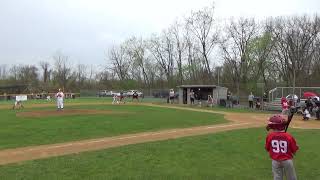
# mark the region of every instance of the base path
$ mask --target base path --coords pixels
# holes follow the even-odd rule
[[[132,144],[142,143],[154,141],[173,139],[182,137],[206,134],[232,130],[237,129],[242,129],[254,127],[260,127],[264,126],[269,115],[265,114],[243,113],[232,113],[217,111],[198,109],[182,107],[154,105],[148,104],[142,104],[144,105],[180,109],[195,111],[214,113],[224,114],[226,119],[232,122],[224,124],[186,128],[165,130],[153,132],[148,132],[132,134],[103,138],[69,142],[57,144],[35,146],[12,149],[8,149],[0,151],[0,165],[15,163],[22,161],[39,159],[76,153],[110,148],[115,147]],[[297,127],[302,124],[293,124]]]

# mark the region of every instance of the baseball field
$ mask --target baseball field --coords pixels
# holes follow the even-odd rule
[[[55,102],[49,102],[38,100],[24,103],[25,109],[11,110],[12,102],[0,102],[0,179],[76,179],[210,179],[272,179],[271,166],[271,161],[264,149],[264,143],[267,132],[263,129],[270,114],[263,112],[256,112],[243,109],[197,108],[186,106],[177,106],[150,102],[118,104],[112,105],[110,99],[89,98],[85,99],[66,100],[64,111],[56,111]],[[299,179],[320,179],[320,172],[318,168],[320,157],[318,156],[320,128],[320,122],[313,120],[305,122],[299,116],[295,116],[290,126],[289,131],[296,139],[300,148],[294,160],[296,170]]]

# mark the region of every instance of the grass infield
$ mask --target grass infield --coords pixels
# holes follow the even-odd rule
[[[204,125],[223,123],[227,121],[221,115],[210,113],[196,112],[184,110],[180,110],[165,108],[151,107],[136,105],[109,105],[105,104],[99,105],[75,105],[71,106],[66,103],[66,109],[83,109],[108,110],[114,112],[129,112],[124,114],[77,115],[37,117],[17,117],[15,112],[51,110],[55,112],[55,107],[45,107],[31,108],[26,105],[26,108],[18,111],[5,109],[0,109],[1,118],[0,119],[0,149],[12,148],[25,146],[57,143],[70,141],[120,135],[125,134],[159,130],[177,128],[183,128]],[[89,102],[85,100],[76,100],[82,103]]]
[[[271,166],[271,161],[267,153],[264,149],[264,144],[266,132],[263,128],[256,128],[254,129],[246,129],[220,133],[216,134],[188,137],[172,140],[125,146],[111,149],[65,156],[41,160],[31,161],[5,166],[0,166],[0,177],[3,179],[23,179],[27,180],[46,179],[72,179],[76,180],[81,179],[130,179],[134,180],[149,179],[171,179],[175,180],[196,179],[213,179],[266,180],[272,179]],[[319,146],[318,139],[320,132],[319,130],[294,130],[290,129],[291,134],[295,137],[300,148],[294,160],[297,173],[299,179],[319,179],[320,175],[318,168],[320,160],[318,153]]]

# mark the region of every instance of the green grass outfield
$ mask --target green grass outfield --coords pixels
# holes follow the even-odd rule
[[[96,105],[68,105],[68,102],[65,103],[65,109],[84,109],[107,110],[125,112],[129,112],[125,114],[85,115],[51,116],[38,118],[34,117],[30,118],[24,117],[16,117],[16,112],[23,111],[55,110],[55,106],[32,108],[27,106],[32,103],[30,101],[23,110],[17,110],[0,109],[0,149],[20,147],[33,145],[48,144],[70,141],[119,135],[133,133],[159,130],[177,128],[183,128],[204,125],[223,123],[227,121],[221,115],[210,113],[197,112],[182,110],[134,105],[112,105],[108,104]],[[77,99],[73,100],[80,103],[93,102],[97,102],[91,99]]]
[[[0,175],[1,179],[23,179],[27,180],[48,179],[60,180],[69,179],[77,180],[82,179],[130,179],[134,180],[153,179],[192,180],[196,179],[241,180],[268,180],[272,179],[271,166],[271,161],[267,153],[264,149],[264,144],[266,132],[263,128],[255,128],[192,137],[134,145],[130,145],[111,149],[52,158],[48,159],[24,162],[22,163],[4,166],[0,166]],[[318,155],[320,146],[318,142],[320,134],[320,130],[294,130],[290,129],[290,131],[296,139],[300,148],[294,161],[298,177],[298,179],[311,180],[315,180],[320,179],[320,173],[319,168],[320,156]]]

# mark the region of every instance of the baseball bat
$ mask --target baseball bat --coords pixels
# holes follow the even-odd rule
[[[286,133],[287,131],[287,130],[292,119],[295,112],[295,108],[291,107],[290,110],[290,114],[288,116],[287,124],[285,130]]]

